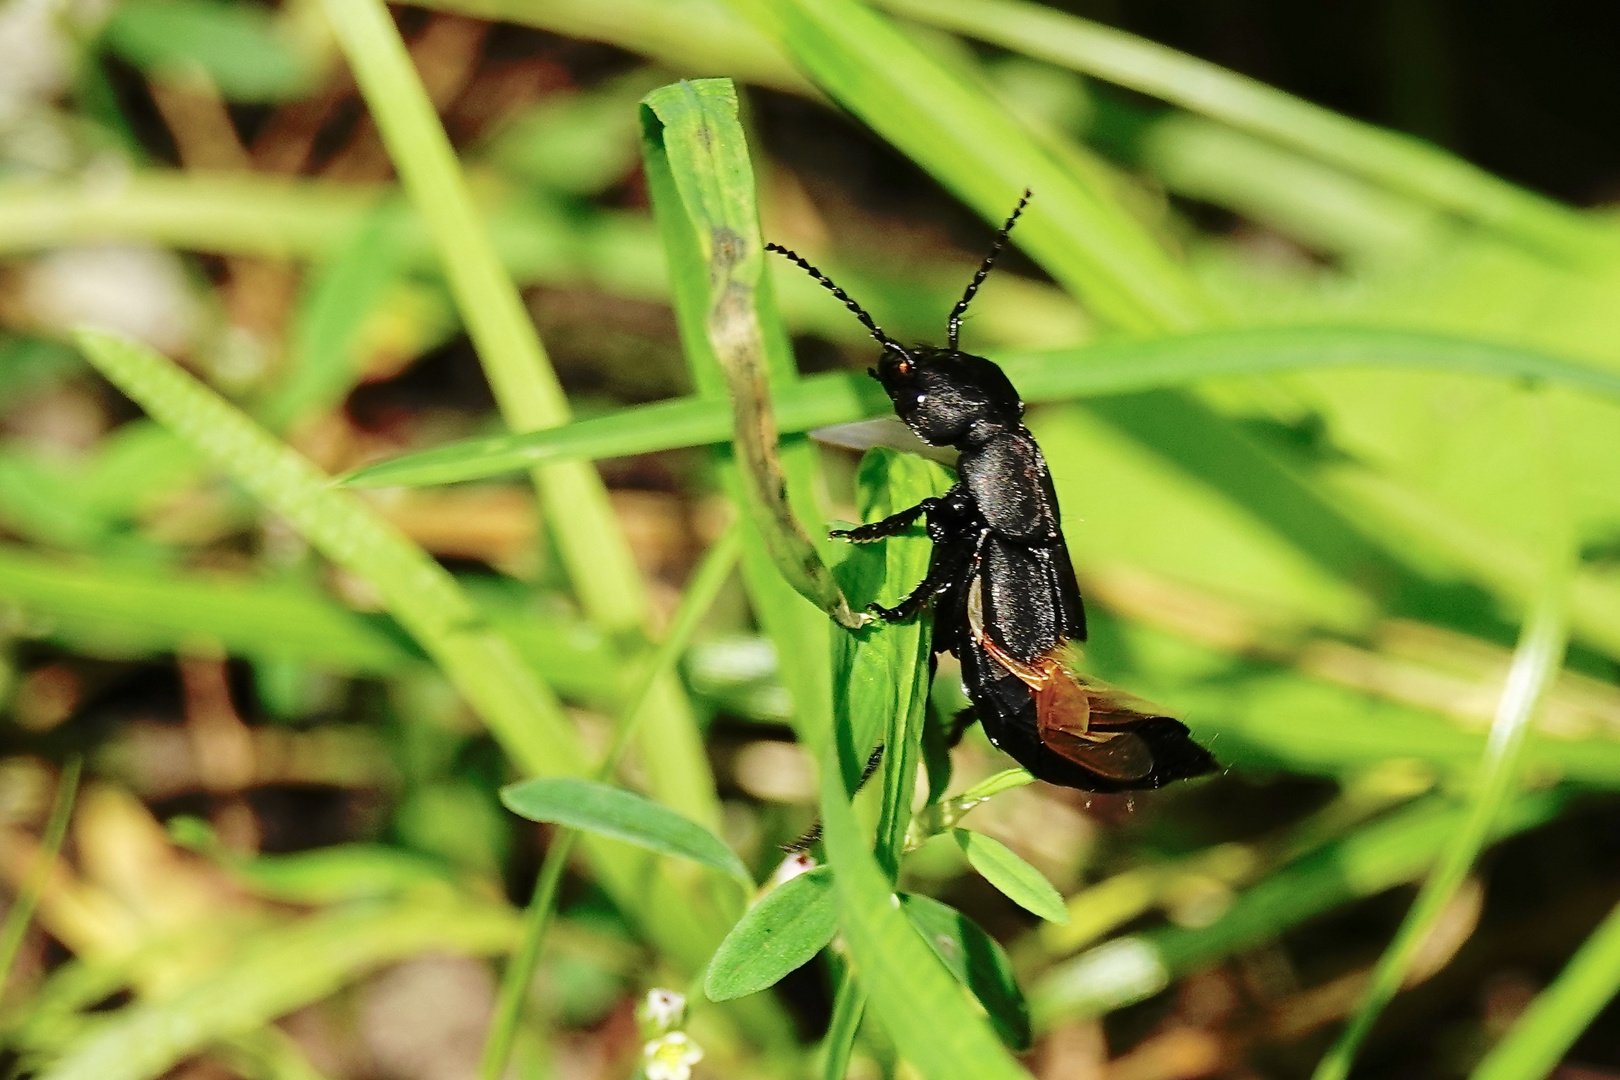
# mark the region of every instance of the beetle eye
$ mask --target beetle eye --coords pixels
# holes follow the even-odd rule
[[[910,376],[912,372],[912,363],[907,359],[902,359],[898,364],[896,369],[899,374],[904,377]]]

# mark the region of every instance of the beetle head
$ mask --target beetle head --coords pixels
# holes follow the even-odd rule
[[[897,414],[923,441],[935,445],[953,445],[959,448],[1020,424],[1024,407],[1009,379],[993,361],[958,350],[919,345],[904,349],[887,346],[877,368],[870,373],[878,379],[893,402]]]

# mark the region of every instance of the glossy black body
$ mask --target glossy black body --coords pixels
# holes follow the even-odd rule
[[[957,348],[961,317],[992,265],[1024,203],[1019,204],[949,319],[947,346],[903,346],[887,337],[856,303],[795,253],[771,245],[814,275],[855,313],[885,350],[873,375],[881,382],[901,420],[925,442],[958,450],[958,482],[943,496],[930,499],[881,521],[833,534],[859,543],[896,535],[923,518],[934,545],[927,577],[895,607],[871,609],[890,622],[911,618],[931,603],[934,610],[934,651],[951,651],[960,661],[964,688],[990,740],[1044,781],[1091,791],[1138,790],[1213,771],[1217,764],[1178,721],[1132,705],[1113,709],[1109,692],[1100,690],[1089,721],[1098,732],[1125,731],[1145,742],[1152,755],[1152,770],[1123,779],[1081,765],[1043,742],[1034,691],[976,638],[976,628],[1002,655],[1027,664],[1047,662],[1087,636],[1082,600],[1062,532],[1059,506],[1043,454],[1023,422],[1024,407],[1015,388],[995,363]]]

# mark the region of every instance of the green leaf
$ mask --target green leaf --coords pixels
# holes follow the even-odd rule
[[[1456,372],[1494,378],[1542,380],[1620,401],[1620,374],[1518,346],[1430,332],[1350,327],[1268,327],[1213,331],[1147,340],[1116,341],[1072,348],[994,355],[1027,403],[1041,403],[1183,385],[1209,379],[1297,370],[1378,367]],[[500,475],[545,462],[623,456],[724,441],[731,434],[730,413],[723,400],[684,398],[635,408],[541,432],[468,440],[370,465],[344,476],[344,483],[356,486],[429,485]],[[796,432],[892,414],[892,405],[875,382],[854,372],[817,375],[772,390],[779,431]]]
[[[953,829],[953,838],[966,855],[971,866],[993,886],[1022,907],[1048,921],[1061,924],[1069,922],[1069,915],[1062,897],[1040,872],[1000,842],[988,836],[963,829]]]
[[[137,67],[161,75],[166,71],[183,73],[188,64],[200,67],[223,96],[233,101],[277,101],[299,96],[309,88],[315,67],[278,33],[267,11],[255,5],[207,0],[134,0],[117,5],[102,34],[107,47]]]
[[[1028,1007],[1013,975],[1011,963],[1001,946],[973,921],[955,909],[925,896],[906,894],[901,898],[907,916],[929,946],[956,978],[973,993],[985,1010],[998,1035],[1011,1048],[1020,1052],[1029,1049],[1033,1040]]]
[[[725,938],[708,967],[703,988],[711,1001],[726,1001],[764,990],[806,963],[829,944],[837,930],[838,910],[834,900],[831,867],[818,867],[780,884],[751,908]]]
[[[752,887],[752,879],[736,854],[713,833],[668,808],[625,789],[577,778],[541,778],[506,786],[501,791],[502,802],[515,813],[528,819],[562,825],[619,839],[659,853],[689,859],[721,871]]]

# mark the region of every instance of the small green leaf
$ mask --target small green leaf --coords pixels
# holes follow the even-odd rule
[[[963,829],[954,829],[952,835],[974,869],[998,890],[1025,909],[1049,921],[1062,924],[1069,921],[1068,911],[1061,896],[1038,870],[1000,842],[988,836]]]
[[[973,921],[955,909],[925,896],[902,894],[902,901],[906,915],[934,952],[955,977],[972,992],[986,1011],[993,1027],[1006,1045],[1016,1051],[1028,1050],[1032,1043],[1032,1031],[1028,1007],[1013,975],[1010,961],[1001,946]]]
[[[830,942],[837,929],[837,907],[834,899],[831,867],[819,867],[783,883],[754,905],[727,935],[707,968],[704,990],[711,1001],[726,1001],[766,989],[810,960]]]
[[[501,800],[513,812],[532,820],[558,824],[620,839],[662,854],[686,858],[719,870],[752,887],[752,880],[738,857],[719,838],[700,825],[663,806],[630,791],[577,778],[539,778],[503,787]]]

